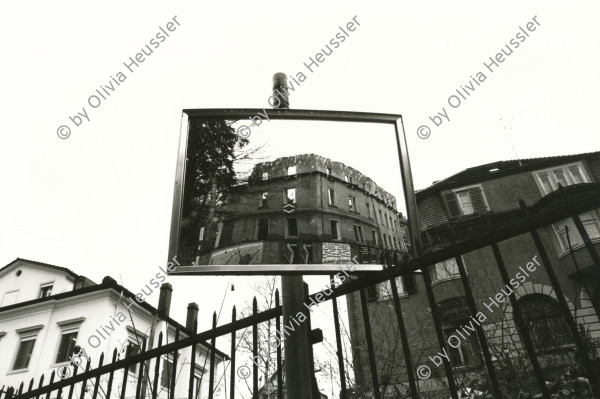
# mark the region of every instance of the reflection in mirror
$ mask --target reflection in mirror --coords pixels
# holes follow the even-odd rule
[[[177,259],[182,266],[263,264],[344,264],[352,261],[374,264],[397,264],[409,251],[408,230],[394,124],[293,120],[264,120],[257,126],[251,126],[244,139],[236,134],[240,126],[250,124],[246,121],[190,117],[177,252]]]

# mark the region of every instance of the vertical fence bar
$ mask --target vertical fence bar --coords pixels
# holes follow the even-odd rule
[[[122,383],[120,399],[125,399],[127,383],[127,378],[129,369],[127,365],[126,367],[123,368],[123,378]]]
[[[580,218],[578,214],[576,214],[571,216],[577,229],[583,240],[587,250],[594,263],[597,267],[600,267],[600,258],[591,240],[587,231],[583,225]]]
[[[483,354],[484,360],[491,383],[493,393],[495,398],[502,398],[503,396],[499,384],[492,359],[487,340],[482,327],[478,324],[476,324],[477,337]],[[478,311],[477,309],[464,264],[460,255],[455,258],[459,271],[463,287],[465,291],[467,302],[471,315],[476,315]]]
[[[136,389],[136,398],[140,398],[141,389],[143,381],[144,375],[144,370],[145,362],[140,362],[139,365],[138,379]],[[145,352],[147,342],[145,336],[142,342],[142,344],[141,353]]]
[[[313,398],[320,398],[320,393],[318,387],[318,383],[315,376],[314,357],[312,337],[312,332],[311,315],[312,309],[307,313],[305,323],[308,331],[307,338],[307,343],[309,359],[310,372],[312,395]],[[303,281],[303,299],[304,303],[308,302],[307,300],[309,297],[309,288],[307,283]]]
[[[209,399],[213,399],[214,391],[214,385],[215,363],[215,356],[216,340],[216,336],[213,336],[211,342],[212,350],[211,348],[210,358],[209,381]],[[216,329],[217,323],[217,315],[215,311],[213,314],[212,330]]]
[[[540,389],[545,399],[550,399],[550,395],[546,385],[534,347],[530,337],[528,333],[524,333],[527,331],[527,326],[522,318],[519,310],[517,301],[514,295],[510,295],[509,299],[513,308],[513,318],[519,330],[524,332],[522,335],[526,350],[532,365]],[[495,243],[491,245],[496,262],[504,284],[509,286],[509,277],[502,257],[497,244]]]
[[[258,399],[258,368],[257,364],[258,354],[258,340],[257,338],[258,334],[257,325],[255,321],[252,326],[253,336],[252,340],[253,362],[253,399]],[[252,312],[255,317],[257,313],[257,301],[255,296],[253,299],[253,307]]]
[[[231,373],[230,382],[230,399],[235,399],[235,384],[236,372],[235,368],[236,360],[236,331],[231,331],[231,355],[230,368],[231,366],[230,375]],[[232,311],[232,323],[236,322],[236,308],[237,307],[233,306]]]
[[[80,399],[84,399],[87,387],[87,378],[82,381],[82,383],[80,393]],[[86,367],[84,373],[85,374],[88,372],[91,366],[91,361],[87,361],[86,363]]]
[[[50,376],[50,380],[48,384],[46,385],[52,385],[54,381],[55,375],[55,370],[53,370]],[[47,399],[49,399],[51,395],[52,391],[48,393],[47,393],[45,397]],[[19,394],[22,392],[18,391]]]
[[[280,339],[276,349],[277,355],[277,399],[283,399],[283,371],[282,356],[281,341]],[[277,337],[280,337],[281,327],[281,323],[280,318],[278,315],[276,318],[276,333]],[[276,288],[275,296],[275,300],[276,308],[278,308],[280,304],[279,290]]]
[[[94,385],[94,389],[92,397],[92,399],[96,399],[101,376],[97,376],[96,379],[96,381]],[[99,360],[98,368],[102,367],[104,358],[104,353],[101,353]]]
[[[178,358],[178,352],[176,349],[173,353],[173,362],[172,371],[170,376],[170,382],[169,397],[170,399],[174,399],[175,395],[176,374]],[[174,342],[177,342],[179,339],[179,328],[176,328]]]
[[[107,386],[106,398],[104,399],[109,399],[112,391],[112,387],[114,374],[114,371],[110,371],[109,376],[109,378]],[[111,362],[113,363],[116,361],[117,355],[117,351],[116,347],[113,351],[113,354]]]
[[[360,288],[360,296],[363,320],[365,328],[365,334],[367,343],[367,347],[369,354],[369,360],[371,372],[372,382],[374,393],[375,399],[381,399],[381,395],[380,390],[377,372],[373,341],[372,342],[370,319],[368,312],[366,293],[364,288]]]
[[[155,366],[153,383],[152,390],[152,399],[157,399],[158,393],[158,383],[160,370],[161,356],[157,356],[155,362]],[[162,346],[163,334],[162,330],[159,334],[157,347],[161,347]]]
[[[394,307],[396,314],[400,333],[404,357],[409,381],[410,393],[411,397],[419,399],[419,392],[417,388],[415,377],[413,372],[414,368],[411,356],[409,343],[403,318],[401,306],[399,299],[397,288],[394,277],[390,281]]]
[[[339,320],[339,315],[336,296],[332,298],[333,314],[335,331],[336,339],[336,343],[338,366],[340,377],[340,382],[341,388],[340,399],[348,399],[347,394],[347,389],[345,372],[342,341],[341,338],[341,330]],[[334,281],[334,276],[330,274],[330,281]]]
[[[58,399],[62,399],[63,387],[61,387],[58,389],[57,396],[56,398]]]
[[[190,366],[188,386],[188,399],[193,399],[194,384],[196,356],[196,346],[195,344],[191,346]],[[193,324],[193,332],[197,334],[197,319],[195,319],[192,324]],[[199,397],[198,392],[196,392],[196,397]]]
[[[428,266],[421,269],[426,289],[428,300],[430,304],[431,311],[437,338],[440,349],[445,348],[445,341],[437,306],[434,295]],[[448,385],[452,399],[458,399],[458,393],[453,373],[452,367],[449,361],[443,361],[447,379]]]
[[[76,383],[72,382],[69,389],[69,393],[67,399],[72,399],[72,398],[74,391],[75,384]],[[74,367],[73,376],[74,377],[77,375],[78,369]]]
[[[486,337],[483,329],[480,324],[476,323],[476,329],[478,338],[491,384],[493,393],[495,398],[501,398],[503,397],[494,366]],[[478,312],[475,301],[464,263],[461,256],[456,256],[455,259],[465,293],[469,310],[474,317]],[[448,229],[451,243],[454,247],[456,243],[454,232],[452,226],[448,223]]]

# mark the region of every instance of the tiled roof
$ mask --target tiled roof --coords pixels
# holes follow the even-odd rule
[[[586,153],[526,159],[519,160],[499,161],[469,168],[435,183],[426,188],[416,192],[417,197],[454,186],[468,184],[471,182],[479,182],[498,177],[535,169],[547,166],[600,155],[600,151]]]
[[[56,266],[45,263],[34,261],[29,260],[21,258],[16,258],[16,259],[0,269],[0,273],[9,268],[17,262],[21,261],[40,266],[68,273],[69,274],[74,278],[80,277],[81,276],[76,273],[75,273],[69,269],[64,267]]]

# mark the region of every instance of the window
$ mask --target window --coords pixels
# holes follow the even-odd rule
[[[205,227],[201,227],[199,233],[199,241],[203,241],[204,239]]]
[[[340,238],[339,226],[339,222],[335,220],[331,220],[330,222],[331,230],[331,238],[334,240],[339,240]]]
[[[376,230],[372,230],[372,240],[375,246],[379,245],[378,244],[377,234]]]
[[[344,175],[344,178],[345,182],[349,182],[348,176],[346,175]]]
[[[298,236],[298,232],[297,219],[295,218],[287,218],[287,236],[290,237],[296,237]]]
[[[128,358],[139,354],[140,352],[140,347],[138,343],[132,341],[128,341],[125,354],[125,358]],[[137,363],[136,363],[129,365],[128,369],[130,373],[135,373],[137,370]]]
[[[450,217],[464,216],[474,214],[482,214],[490,210],[489,208],[482,189],[481,186],[475,186],[462,189],[453,190],[453,192],[445,194],[444,197],[449,216]]]
[[[399,297],[406,296],[410,293],[416,293],[416,285],[415,281],[414,274],[409,274],[402,276],[396,277],[395,281]],[[393,298],[391,285],[389,280],[384,282],[377,285],[377,300],[387,300]]]
[[[161,376],[161,386],[165,388],[169,389],[171,384],[171,377],[173,373],[173,363],[166,359],[165,359],[163,363],[163,368]]]
[[[57,357],[55,363],[67,362],[73,354],[76,343],[78,332],[77,330],[67,330],[62,332]]]
[[[328,201],[329,205],[334,206],[336,205],[336,200],[335,191],[332,189],[328,189]]]
[[[357,225],[354,225],[354,229],[355,237],[357,242],[361,243],[364,241],[362,227]]]
[[[580,246],[584,244],[583,240],[572,219],[571,218],[555,223],[552,225],[560,246],[561,253],[569,250],[569,242],[573,248]],[[595,211],[589,211],[579,215],[581,221],[590,239],[593,240],[600,239],[600,223]],[[569,240],[567,239],[567,229],[568,231]]]
[[[406,293],[416,293],[417,291],[416,285],[416,281],[414,273],[411,273],[403,276],[403,286]]]
[[[525,333],[529,334],[535,350],[547,350],[558,349],[565,345],[572,344],[573,342],[568,326],[557,301],[552,298],[542,294],[531,294],[520,298],[518,301],[517,311],[519,311],[526,327],[528,331],[519,331],[522,335]]]
[[[262,175],[262,180],[268,180],[269,176],[268,172],[263,172]]]
[[[260,218],[259,217],[257,224],[257,240],[267,240],[269,235],[269,226],[268,219]]]
[[[430,271],[431,279],[432,283],[449,279],[452,279],[460,277],[458,266],[455,259],[453,258],[440,263],[430,266]]]
[[[391,249],[394,249],[392,242],[392,237],[390,236],[388,236],[388,241],[389,247],[387,248]]]
[[[408,247],[410,245],[409,241],[408,236],[403,230],[401,233],[401,234],[403,241],[406,247]]]
[[[289,168],[288,166],[287,173],[289,175],[295,175],[296,173],[296,166],[290,166]]]
[[[474,332],[467,335],[463,333],[464,339],[458,335],[457,331],[461,331],[460,326],[466,324],[468,325],[469,320],[465,319],[462,324],[459,324],[451,328],[446,328],[443,330],[446,340],[450,339],[455,346],[457,342],[461,343],[456,347],[448,345],[448,354],[450,358],[450,363],[455,367],[461,367],[480,364],[481,362],[478,347],[476,335]],[[453,335],[458,338],[449,338]]]
[[[203,373],[198,374],[198,372],[194,372],[193,390],[193,394],[192,398],[195,399],[200,399],[201,385],[201,378]]]
[[[369,203],[366,203],[367,215],[369,219],[372,219],[371,211],[371,207]]]
[[[353,178],[351,175],[349,178],[349,183],[352,184],[353,184]]]
[[[294,188],[289,188],[291,189],[286,189],[285,193],[286,197],[286,204],[295,204],[296,202],[296,189]]]
[[[262,192],[260,195],[259,203],[259,207],[267,207],[268,205],[268,192]]]
[[[383,244],[384,248],[387,248],[387,238],[386,234],[383,234]]]
[[[327,176],[331,176],[332,174],[332,169],[328,167],[327,170]]]
[[[378,300],[384,300],[392,298],[392,291],[390,282],[389,280],[384,282],[377,285],[377,294]],[[396,277],[395,281],[399,296],[407,295],[404,289],[403,280],[401,276],[400,277]]]
[[[375,300],[377,299],[378,291],[377,285],[371,285],[366,288],[367,299],[370,300]]]
[[[37,334],[33,335],[21,337],[16,359],[13,368],[13,370],[27,369],[32,355],[36,340]]]
[[[389,228],[390,228],[390,227],[387,214],[384,214],[386,227]]]
[[[350,195],[348,200],[349,206],[349,211],[355,211],[354,203],[352,195],[351,197]]]
[[[383,223],[383,215],[381,210],[379,210],[379,222],[382,223]]]
[[[541,171],[533,172],[534,176],[539,187],[542,195],[546,195],[558,189],[558,184],[560,184],[564,187],[574,184],[589,183],[590,181],[585,172],[580,162],[575,164],[567,165],[548,169]]]
[[[39,298],[43,298],[48,297],[52,295],[53,283],[48,283],[50,284],[45,284],[41,285],[40,290],[40,294]]]

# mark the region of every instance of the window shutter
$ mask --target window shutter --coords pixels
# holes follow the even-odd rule
[[[483,197],[483,193],[480,187],[473,187],[468,190],[472,205],[475,213],[482,214],[486,212],[487,208]]]
[[[454,193],[449,193],[444,196],[447,207],[447,212],[448,210],[449,217],[453,218],[454,217],[460,216],[460,212],[458,204],[458,202]]]

